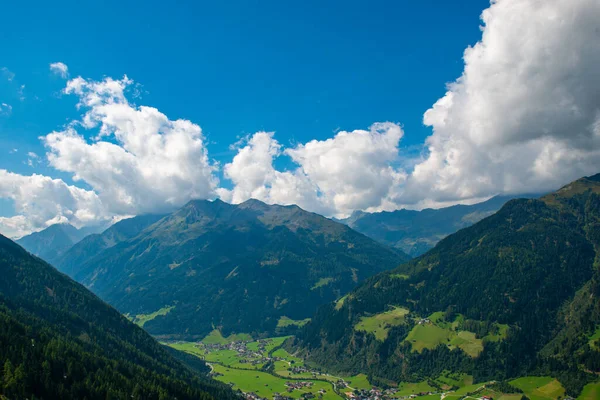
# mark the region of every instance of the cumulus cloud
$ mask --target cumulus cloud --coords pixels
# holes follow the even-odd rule
[[[220,187],[217,192],[222,199],[234,203],[239,203],[251,198],[259,199],[268,203],[285,204],[296,204],[315,211],[323,211],[324,207],[319,201],[316,187],[299,171],[292,172],[288,171],[281,172],[276,170],[273,165],[273,159],[280,155],[282,147],[273,137],[273,132],[257,132],[243,144],[238,142],[239,147],[238,152],[231,163],[226,164],[223,170],[225,177],[233,181],[234,187],[231,191]]]
[[[600,2],[593,0],[504,0],[495,2],[481,15],[484,25],[481,41],[464,52],[465,67],[462,76],[450,85],[445,96],[437,101],[424,115],[424,123],[433,128],[433,135],[427,139],[428,158],[416,166],[397,201],[411,203],[423,198],[456,200],[498,193],[550,190],[572,179],[600,171],[600,54]]]
[[[464,72],[456,81],[448,85],[448,92],[424,114],[423,123],[433,129],[433,134],[426,139],[423,156],[416,159],[411,167],[403,168],[397,162],[402,129],[392,124],[377,124],[369,131],[340,132],[333,139],[313,141],[283,151],[270,135],[270,146],[259,146],[258,141],[268,141],[264,134],[255,137],[226,168],[226,174],[235,184],[232,199],[235,203],[251,196],[276,201],[273,182],[279,173],[272,168],[272,158],[284,152],[300,167],[288,178],[286,193],[293,192],[299,179],[311,188],[312,201],[304,201],[315,210],[327,210],[330,214],[343,215],[356,209],[371,210],[445,206],[459,202],[471,203],[499,193],[539,192],[556,188],[573,179],[600,171],[600,31],[596,22],[600,19],[600,3],[595,0],[498,0],[482,13],[482,38],[477,44],[464,50]]]
[[[14,203],[16,215],[8,218],[4,217],[0,218],[0,229],[3,234],[13,237],[19,237],[32,231],[46,227],[56,223],[68,222],[78,227],[111,220],[112,218],[95,192],[68,185],[64,181],[36,174],[26,176],[9,172],[5,170],[0,170],[0,198],[11,199]]]
[[[68,66],[65,64],[61,62],[50,63],[49,67],[51,71],[52,72],[57,75],[64,79],[66,79],[69,77]]]
[[[236,203],[253,197],[270,203],[289,204],[297,204],[302,207],[329,215],[345,215],[356,209],[382,208],[393,189],[404,181],[406,175],[393,167],[394,162],[398,160],[398,148],[403,132],[399,125],[391,123],[377,123],[368,130],[342,131],[337,133],[334,138],[322,141],[315,140],[284,150],[274,138],[272,133],[258,132],[239,150],[233,161],[224,167],[224,173],[235,185],[232,191],[220,190],[221,197]],[[273,166],[273,159],[283,153],[290,157],[298,167],[292,171],[278,172]]]
[[[109,78],[99,81],[87,80],[80,77],[68,81],[65,94],[73,94],[79,97],[79,107],[85,111],[79,124],[72,124],[64,130],[50,133],[42,139],[49,151],[47,157],[51,166],[61,171],[72,173],[74,181],[83,181],[91,186],[108,210],[116,214],[135,214],[164,211],[183,204],[193,198],[214,198],[218,182],[213,173],[215,168],[209,160],[200,126],[184,119],[172,120],[155,108],[143,106],[139,107],[130,104],[126,97],[126,90],[133,82],[126,76],[120,80]],[[80,127],[97,133],[90,141],[79,132]]]

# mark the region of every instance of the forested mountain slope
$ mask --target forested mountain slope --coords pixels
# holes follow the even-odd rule
[[[498,380],[532,373],[551,374],[559,378],[571,394],[576,394],[586,382],[600,372],[600,343],[593,341],[594,335],[600,333],[600,285],[598,249],[600,242],[600,175],[581,179],[539,200],[513,199],[495,214],[444,239],[431,251],[395,269],[373,277],[340,301],[322,307],[292,345],[320,364],[342,371],[369,371],[376,381],[416,380],[439,374],[445,369],[472,373],[477,381]]]
[[[513,196],[496,196],[486,201],[471,205],[457,205],[436,209],[424,209],[419,211],[402,209],[390,212],[381,212],[371,213],[359,211],[354,212],[350,217],[339,221],[362,233],[382,243],[402,250],[413,257],[419,256],[435,246],[441,239],[463,228],[467,227],[496,212],[508,201],[516,197]],[[526,195],[526,199],[537,195]]]
[[[165,216],[163,215],[143,215],[122,220],[116,223],[101,233],[93,234],[89,235],[79,242],[74,245],[57,258],[53,263],[60,271],[72,276],[78,273],[83,263],[104,250],[114,246],[119,243],[134,237],[141,233],[145,229]]]
[[[217,200],[213,201],[192,201],[176,212],[167,216],[132,238],[117,244],[88,259],[72,276],[123,312],[132,316],[151,315],[151,319],[145,318],[144,328],[153,334],[181,337],[202,337],[218,326],[226,335],[232,332],[260,333],[276,331],[279,320],[284,316],[296,321],[310,317],[319,305],[329,302],[352,289],[363,279],[395,266],[409,258],[405,254],[382,245],[344,225],[293,206],[271,206],[256,200],[250,200],[239,205],[233,205]]]
[[[232,399],[236,397],[229,388],[208,379],[195,376],[171,356],[151,337],[83,287],[57,271],[50,265],[28,253],[15,243],[0,235],[0,394],[10,399],[126,399]]]

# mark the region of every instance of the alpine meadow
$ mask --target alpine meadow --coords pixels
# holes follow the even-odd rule
[[[0,400],[298,400],[600,400],[600,0],[338,1],[120,2],[108,0],[100,4],[62,0],[52,3],[37,1],[6,3],[0,15],[0,321]]]

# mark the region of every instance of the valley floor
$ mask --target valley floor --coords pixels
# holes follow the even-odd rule
[[[219,331],[216,330],[200,342],[175,342],[165,343],[172,347],[205,360],[211,367],[213,377],[244,393],[246,399],[288,399],[313,398],[326,400],[353,399],[377,399],[384,400],[416,398],[420,400],[452,400],[471,399],[520,400],[524,395],[533,400],[549,400],[564,398],[564,389],[558,381],[550,377],[523,377],[510,382],[511,386],[523,393],[503,393],[497,390],[493,382],[481,383],[473,383],[473,378],[468,375],[448,372],[433,381],[416,383],[403,382],[390,389],[379,389],[372,386],[364,374],[353,376],[335,376],[307,363],[282,348],[282,344],[288,336],[254,340],[247,335],[237,335],[226,338],[222,337]],[[600,398],[600,382],[587,385],[578,400],[590,400]]]

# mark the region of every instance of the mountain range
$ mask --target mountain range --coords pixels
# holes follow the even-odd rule
[[[516,196],[495,196],[486,201],[471,205],[457,205],[436,209],[424,209],[419,211],[403,209],[389,212],[380,212],[372,213],[360,211],[355,211],[350,217],[338,220],[359,232],[382,243],[399,249],[413,257],[417,257],[433,247],[443,238],[463,228],[467,227],[496,212],[508,201]],[[520,195],[521,198],[532,198],[540,196],[539,195]]]
[[[444,371],[455,371],[473,374],[475,382],[506,379],[529,374],[556,376],[567,389],[567,393],[576,396],[584,385],[600,373],[600,342],[594,339],[600,332],[600,251],[600,174],[580,179],[540,199],[518,199],[509,201],[496,213],[473,225],[443,239],[430,251],[394,269],[371,277],[349,294],[320,308],[312,321],[305,326],[294,342],[289,344],[290,349],[333,371],[370,373],[372,382],[416,381],[438,376]]]
[[[471,376],[474,382],[505,381],[528,375],[557,377],[569,395],[575,396],[600,373],[600,174],[580,179],[538,199],[497,197],[473,206],[455,206],[437,210],[356,213],[340,223],[294,206],[269,205],[253,199],[235,206],[221,201],[194,200],[168,215],[144,215],[120,221],[103,232],[80,237],[77,229],[62,224],[22,239],[31,253],[48,257],[58,269],[84,285],[151,334],[165,340],[199,340],[217,328],[224,337],[242,332],[259,338],[273,335],[296,334],[284,344],[288,352],[342,376],[365,373],[372,384],[391,387],[400,382],[423,382],[451,372]],[[189,369],[189,355],[166,353],[153,339],[85,289],[3,237],[0,241],[0,268],[6,269],[7,280],[0,282],[0,315],[5,321],[0,337],[7,344],[11,335],[17,336],[15,352],[24,352],[29,340],[54,345],[53,337],[68,348],[66,361],[45,348],[43,355],[32,353],[38,363],[58,363],[62,367],[26,373],[28,384],[10,385],[8,393],[34,393],[38,385],[53,396],[76,398],[84,391],[88,396],[148,389],[147,399],[160,392],[181,398],[211,396],[228,399],[232,392]],[[57,386],[58,371],[105,365],[93,357],[100,355],[121,368],[98,384],[88,383],[81,374],[68,385]],[[9,360],[10,377],[27,367],[9,352],[0,361]],[[47,336],[36,336],[31,332],[47,332]],[[187,368],[172,357],[187,361]],[[134,381],[146,382],[137,390]]]
[[[221,329],[223,333],[242,332],[258,334],[281,332],[284,319],[288,326],[311,317],[317,307],[343,295],[369,276],[394,267],[409,258],[406,254],[382,245],[344,225],[293,206],[271,206],[256,200],[250,200],[238,205],[215,201],[195,200],[171,214],[163,217],[140,217],[123,221],[101,234],[88,237],[63,255],[56,264],[59,269],[85,285],[106,301],[133,318],[144,319],[144,328],[150,333],[164,337],[203,337],[215,328]],[[131,225],[128,230],[123,228],[124,224]]]
[[[123,399],[127,398],[148,399],[233,399],[237,396],[226,386],[197,375],[178,361],[149,335],[83,287],[5,237],[0,235],[0,372],[0,398],[17,399]]]
[[[17,240],[17,243],[33,254],[51,263],[55,262],[57,258],[85,237],[102,229],[101,227],[86,227],[79,229],[69,224],[63,223],[59,224],[54,224],[43,230],[23,237]]]

